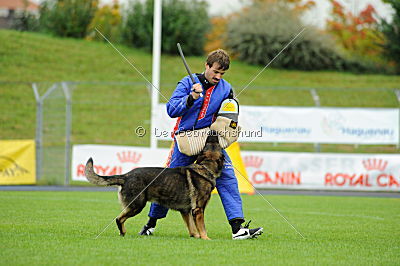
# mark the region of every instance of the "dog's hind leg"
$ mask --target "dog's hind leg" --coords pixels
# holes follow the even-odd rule
[[[185,222],[189,232],[190,237],[200,238],[200,234],[199,234],[197,229],[195,225],[193,217],[191,213],[186,213],[181,211],[181,213],[182,217]]]
[[[131,207],[126,208],[124,212],[119,215],[116,219],[116,223],[118,228],[120,232],[120,236],[124,236],[126,233],[126,229],[124,224],[128,218],[132,217],[140,213],[144,207],[145,205],[145,204],[142,206],[134,206],[134,208],[129,208]]]
[[[194,221],[195,223],[201,239],[210,240],[211,240],[207,235],[207,234],[204,221],[204,209],[202,208],[197,208],[193,210],[192,210]]]

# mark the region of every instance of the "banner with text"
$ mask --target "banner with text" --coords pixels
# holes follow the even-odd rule
[[[78,181],[87,181],[84,172],[86,163],[91,156],[94,161],[94,168],[95,172],[101,175],[110,175],[123,174],[137,167],[164,167],[168,157],[169,149],[159,149],[153,150],[149,148],[142,147],[122,146],[100,145],[73,145],[72,162],[72,179]]]
[[[11,185],[34,184],[36,183],[35,150],[35,144],[34,140],[0,140],[0,185]]]
[[[306,153],[270,152],[242,151],[241,153],[245,164],[249,179],[256,188],[308,189],[337,190],[392,191],[400,191],[400,155],[396,154],[328,154]]]
[[[387,108],[347,108],[303,107],[274,107],[252,106],[240,106],[239,124],[243,127],[239,139],[240,142],[265,142],[310,143],[351,144],[399,144],[399,109]],[[156,113],[156,127],[152,132],[158,139],[171,140],[171,132],[177,120],[169,117],[166,112],[165,104],[160,104]]]

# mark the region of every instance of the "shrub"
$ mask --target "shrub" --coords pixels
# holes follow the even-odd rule
[[[84,38],[87,34],[88,26],[93,18],[98,6],[98,0],[44,0],[40,6],[40,27],[42,31],[48,32],[58,36],[65,37]]]
[[[347,58],[341,49],[336,47],[334,40],[328,35],[311,26],[305,26],[300,19],[299,13],[287,7],[283,1],[268,5],[254,4],[235,18],[228,26],[228,33],[227,44],[230,50],[234,52],[240,59],[251,64],[264,65],[268,63],[298,34],[304,29],[306,30],[300,35],[273,61],[272,66],[279,68],[306,70],[347,70],[357,72],[368,72],[385,71],[384,68],[378,69],[375,64],[369,62],[355,57]]]
[[[277,3],[269,6],[256,4],[235,18],[228,27],[228,46],[232,51],[238,55],[240,59],[251,64],[257,64],[264,65],[271,61],[304,27],[299,17],[294,12]],[[307,70],[334,69],[346,69],[347,63],[338,52],[334,48],[334,43],[329,37],[311,27],[307,27],[307,29],[273,62],[273,66],[281,68]]]
[[[183,46],[186,55],[198,55],[202,54],[205,41],[205,34],[209,27],[209,18],[207,12],[207,7],[206,2],[197,0],[188,2],[183,0],[164,0],[162,3],[162,52],[173,54],[177,53],[176,43],[180,42]],[[146,49],[150,51],[152,46],[153,22],[153,0],[148,0],[144,2],[137,0],[132,3],[126,14],[126,20],[123,31],[123,38],[126,43],[133,46]]]

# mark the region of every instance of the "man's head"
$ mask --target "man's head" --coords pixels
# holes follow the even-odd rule
[[[229,68],[230,62],[229,55],[224,50],[220,49],[213,51],[208,55],[205,65],[205,76],[208,81],[212,84],[217,84],[224,74]]]

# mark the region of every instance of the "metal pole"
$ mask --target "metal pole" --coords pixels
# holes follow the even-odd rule
[[[311,89],[310,92],[313,99],[316,107],[320,107],[320,100],[319,95],[318,95],[316,90],[315,89]],[[315,151],[316,152],[321,152],[321,147],[319,143],[314,143]]]
[[[152,65],[152,83],[156,88],[160,89],[160,67],[161,45],[161,31],[162,9],[162,0],[154,0],[154,9],[153,32],[153,49],[152,60],[153,58]],[[153,131],[156,126],[155,121],[157,109],[159,102],[159,95],[157,90],[153,86],[152,91],[151,104],[151,116],[150,139],[150,147],[153,149],[157,148],[157,140],[155,135]]]
[[[36,181],[40,180],[41,176],[42,164],[42,132],[43,108],[42,110],[43,103],[40,97],[39,91],[36,83],[33,83],[32,86],[35,97],[36,103],[36,130],[35,134],[36,152]]]
[[[65,180],[64,184],[67,185],[71,184],[70,183],[71,169],[71,136],[72,114],[72,99],[71,94],[72,90],[70,90],[67,83],[66,82],[62,82],[62,86],[66,99],[66,122],[65,135],[66,139],[65,148]]]

